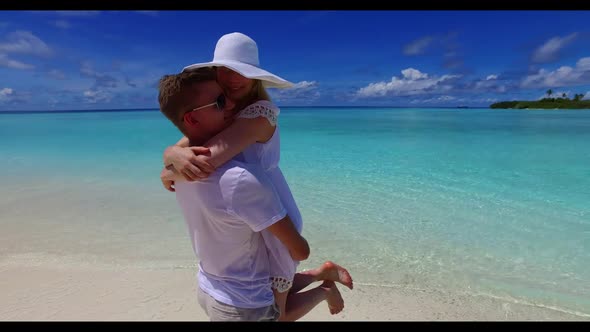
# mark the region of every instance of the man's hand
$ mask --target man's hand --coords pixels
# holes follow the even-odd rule
[[[164,153],[164,161],[165,165],[171,165],[188,181],[193,181],[206,178],[216,169],[207,162],[205,156],[210,153],[209,149],[204,147],[180,147],[175,145],[167,148]]]

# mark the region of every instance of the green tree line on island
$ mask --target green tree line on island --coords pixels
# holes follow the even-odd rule
[[[585,94],[575,94],[573,99],[568,98],[567,93],[562,93],[561,97],[552,98],[553,92],[550,88],[547,92],[547,97],[536,101],[504,101],[495,103],[489,106],[490,108],[497,109],[590,109],[590,100],[583,100]]]

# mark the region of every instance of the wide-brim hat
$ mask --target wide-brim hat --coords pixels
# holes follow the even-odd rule
[[[256,42],[249,37],[241,33],[235,32],[222,36],[218,41],[215,48],[213,60],[209,62],[192,64],[183,68],[183,71],[190,71],[198,68],[216,66],[221,66],[226,67],[234,71],[247,78],[261,80],[264,86],[270,88],[289,88],[294,84],[286,80],[261,68],[259,63],[258,48]]]

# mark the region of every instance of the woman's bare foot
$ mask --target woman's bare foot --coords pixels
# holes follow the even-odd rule
[[[313,273],[318,280],[328,280],[341,283],[347,287],[352,290],[353,288],[353,282],[352,278],[349,273],[346,269],[331,261],[325,261],[320,268],[313,270],[316,273]]]
[[[339,291],[336,286],[336,284],[332,281],[327,280],[320,286],[327,290],[327,296],[326,300],[328,304],[329,310],[332,315],[339,313],[343,310],[344,306],[344,301]]]

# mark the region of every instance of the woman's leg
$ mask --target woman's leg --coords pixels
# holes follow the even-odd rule
[[[308,286],[312,283],[317,281],[326,280],[338,282],[344,285],[350,289],[353,289],[353,281],[348,271],[344,268],[330,261],[327,261],[318,268],[300,272],[295,274],[292,286],[289,292],[292,293],[296,293]]]
[[[344,307],[344,301],[334,282],[332,281],[323,281],[325,282],[321,285],[308,291],[295,293],[288,292],[278,293],[279,297],[275,297],[275,300],[282,301],[285,299],[284,305],[286,310],[282,311],[279,321],[296,321],[311,311],[316,306],[323,301],[326,300],[331,314],[336,314],[342,311]]]

